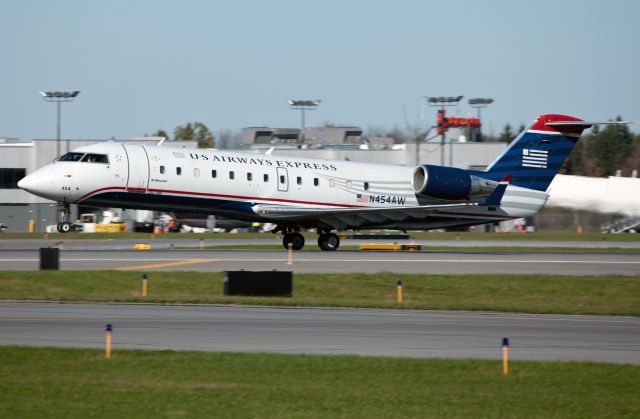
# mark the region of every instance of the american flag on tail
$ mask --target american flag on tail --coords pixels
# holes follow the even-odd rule
[[[522,166],[527,167],[547,168],[548,160],[548,151],[542,150],[527,149],[523,149]]]

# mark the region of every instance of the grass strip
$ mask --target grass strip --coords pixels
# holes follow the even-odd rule
[[[576,362],[511,362],[510,376],[502,376],[500,361],[460,360],[429,360],[343,356],[302,356],[298,355],[131,351],[115,350],[111,360],[105,362],[99,350],[10,347],[0,347],[0,417],[76,418],[97,417],[123,417],[140,418],[175,417],[364,418],[425,417],[466,418],[527,417],[598,418],[603,417],[640,418],[640,399],[636,396],[640,383],[640,366]]]
[[[0,299],[25,300],[116,302],[253,304],[260,305],[314,306],[500,311],[536,313],[591,314],[640,316],[640,277],[598,276],[593,277],[521,275],[403,275],[387,273],[373,274],[294,274],[294,294],[292,298],[228,297],[223,295],[223,273],[178,271],[160,272],[149,272],[149,292],[146,298],[140,297],[142,272],[132,271],[0,271]],[[396,304],[396,280],[402,280],[404,284],[404,304]]]

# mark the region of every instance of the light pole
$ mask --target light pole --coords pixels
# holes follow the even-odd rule
[[[321,102],[321,100],[297,100],[289,99],[288,102],[291,109],[297,110],[301,110],[301,131],[299,137],[300,144],[304,141],[305,117],[305,111],[310,110],[315,110]]]
[[[482,124],[481,117],[481,109],[489,106],[494,100],[490,98],[472,98],[468,100],[470,106],[477,109],[477,117],[480,123],[478,130],[477,141],[481,141],[481,128]]]
[[[61,123],[61,102],[72,102],[78,95],[81,91],[73,91],[69,92],[65,91],[41,91],[40,93],[46,102],[55,102],[57,105],[57,124],[56,147],[56,156],[60,156]],[[67,148],[68,150],[68,143]]]
[[[439,115],[441,115],[442,121],[438,121],[438,127],[441,131],[441,166],[444,166],[444,146],[446,130],[445,106],[454,106],[458,104],[463,97],[464,96],[436,97],[432,97],[424,96],[429,106],[434,107],[440,107]],[[452,165],[452,157],[453,155],[452,144],[450,141],[450,165]]]

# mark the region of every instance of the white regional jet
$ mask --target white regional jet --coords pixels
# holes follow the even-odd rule
[[[36,195],[57,201],[60,215],[59,232],[70,231],[70,204],[213,214],[243,220],[275,223],[284,236],[283,245],[298,250],[304,246],[304,237],[299,232],[301,228],[317,228],[319,248],[327,251],[336,250],[341,242],[333,230],[387,229],[422,230],[455,226],[474,225],[531,216],[541,209],[548,198],[547,189],[584,129],[595,124],[568,116],[550,114],[540,116],[513,141],[507,149],[484,171],[429,165],[411,167],[251,154],[211,149],[186,149],[159,144],[152,146],[107,142],[81,147],[65,154],[19,181],[19,187]]]

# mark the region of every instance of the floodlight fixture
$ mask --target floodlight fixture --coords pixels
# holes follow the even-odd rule
[[[79,95],[80,91],[41,91],[40,93],[45,101],[57,102],[62,101],[72,101]]]
[[[289,99],[288,102],[291,108],[294,109],[315,110],[317,107],[321,102],[321,100],[299,100]]]
[[[472,98],[468,100],[469,105],[473,107],[485,107],[494,102],[492,101],[495,101],[491,98]]]
[[[299,136],[299,140],[301,143],[304,142],[305,118],[305,111],[310,110],[314,110],[318,107],[322,100],[294,99],[288,99],[287,101],[291,109],[297,110],[301,110],[301,130]]]
[[[57,105],[57,125],[56,144],[56,148],[57,156],[61,155],[60,154],[61,124],[61,102],[71,102],[79,95],[80,91],[39,91],[40,94],[46,102],[55,102]],[[67,141],[67,152],[69,147]]]
[[[424,96],[429,106],[453,106],[458,104],[462,100],[463,96],[452,96],[446,97],[442,96],[438,97],[432,97]]]

